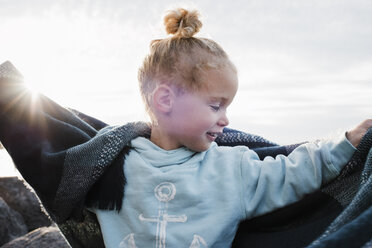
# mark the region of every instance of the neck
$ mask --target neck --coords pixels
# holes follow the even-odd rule
[[[152,142],[161,148],[165,150],[173,150],[181,147],[181,145],[176,144],[173,139],[170,138],[172,137],[169,137],[168,133],[163,130],[157,125],[153,125],[151,130],[151,134],[150,138],[151,142]]]

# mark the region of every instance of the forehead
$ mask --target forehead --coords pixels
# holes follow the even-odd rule
[[[206,70],[202,73],[200,78],[201,82],[201,88],[200,93],[215,98],[223,98],[227,100],[232,101],[235,95],[238,88],[238,80],[236,71],[232,68],[228,66],[224,66],[224,67],[216,69],[210,69]]]

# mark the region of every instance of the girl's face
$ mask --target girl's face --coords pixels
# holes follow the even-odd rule
[[[185,92],[176,97],[173,104],[172,110],[169,114],[167,126],[167,135],[170,141],[174,142],[174,149],[183,146],[195,151],[204,151],[208,149],[217,136],[221,134],[223,129],[229,122],[226,114],[227,108],[233,100],[237,91],[238,83],[236,72],[227,66],[221,69],[210,69],[202,73],[201,78],[201,82],[203,86],[201,90],[194,92]]]

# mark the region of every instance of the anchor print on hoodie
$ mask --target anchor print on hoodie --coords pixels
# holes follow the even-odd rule
[[[142,136],[131,141],[131,149],[125,160],[124,172],[127,179],[121,212],[114,211],[94,209],[100,224],[105,244],[107,248],[130,247],[142,248],[203,247],[230,247],[239,224],[241,220],[266,213],[298,200],[304,195],[317,189],[321,184],[337,176],[354,152],[354,149],[344,136],[337,139],[321,143],[304,145],[298,148],[287,157],[268,158],[261,161],[256,153],[246,147],[218,147],[214,142],[206,152],[194,152],[184,147],[173,150],[164,150]]]

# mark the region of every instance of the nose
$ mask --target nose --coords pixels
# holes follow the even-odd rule
[[[224,112],[218,122],[218,125],[224,127],[228,125],[229,123],[229,121],[227,117],[226,112]]]

